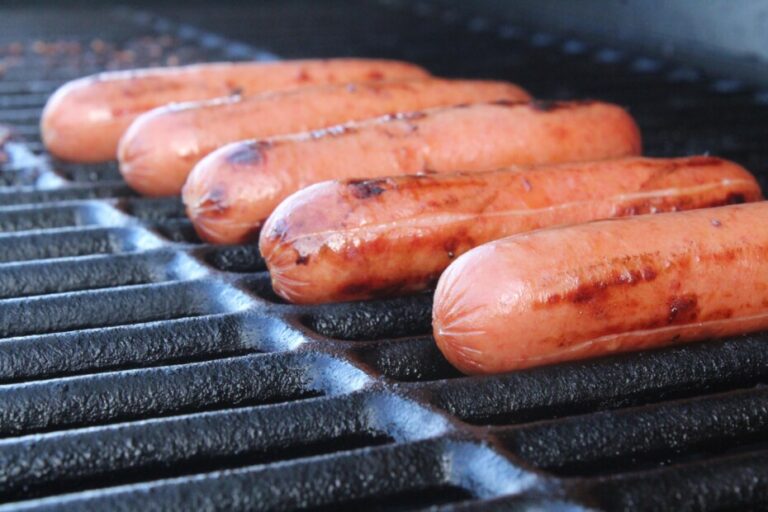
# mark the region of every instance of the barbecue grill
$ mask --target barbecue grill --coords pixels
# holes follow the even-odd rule
[[[525,30],[508,19],[481,17],[453,5],[392,1],[367,3],[364,16],[347,2],[261,3],[258,16],[243,16],[245,6],[146,10],[131,8],[19,8],[0,11],[0,156],[0,501],[0,509],[167,510],[239,509],[386,510],[586,510],[747,510],[768,507],[768,338],[761,334],[484,377],[463,377],[442,358],[430,336],[430,295],[308,307],[286,304],[274,295],[256,245],[215,247],[199,242],[178,199],[140,199],[122,182],[115,165],[76,165],[55,161],[43,152],[37,127],[44,100],[61,82],[100,70],[207,61],[350,55],[410,59],[441,75],[511,79],[544,98],[596,97],[628,106],[642,127],[648,155],[671,156],[708,152],[737,161],[753,171],[766,188],[768,96],[727,77],[713,77],[695,68],[547,32]]]

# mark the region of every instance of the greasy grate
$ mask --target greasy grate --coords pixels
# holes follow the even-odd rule
[[[286,57],[356,54],[416,60],[436,73],[512,79],[542,97],[598,97],[628,105],[644,129],[648,154],[669,155],[709,152],[737,160],[754,170],[766,186],[766,96],[729,80],[707,77],[697,70],[541,32],[529,33],[513,25],[426,3],[373,3],[362,17],[346,2],[261,3],[244,17],[242,7],[184,8],[174,12],[192,25],[133,10],[17,10],[0,18],[0,122],[13,127],[0,163],[0,497],[10,508],[115,510],[281,509],[360,510],[539,508],[557,510],[589,508],[702,510],[759,508],[768,502],[768,391],[768,344],[758,335],[487,377],[463,377],[445,362],[429,336],[430,296],[298,308],[275,298],[256,246],[213,247],[199,243],[177,199],[136,198],[120,179],[114,164],[90,166],[57,163],[41,151],[37,121],[46,96],[62,81],[101,69],[225,59],[271,58],[273,54],[196,27],[205,26]]]

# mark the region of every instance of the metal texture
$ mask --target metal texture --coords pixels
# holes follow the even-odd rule
[[[762,334],[484,377],[463,377],[442,358],[429,335],[430,295],[368,302],[304,307],[285,304],[272,293],[263,262],[254,245],[217,247],[199,243],[177,199],[136,198],[120,179],[115,165],[74,165],[55,161],[42,151],[37,124],[46,96],[63,81],[98,70],[212,60],[349,55],[403,58],[423,64],[437,74],[516,80],[542,98],[595,97],[627,105],[643,127],[648,155],[719,154],[748,166],[766,186],[768,96],[725,78],[569,38],[524,30],[511,20],[489,19],[438,4],[388,1],[368,4],[362,15],[350,2],[263,2],[253,6],[159,8],[155,13],[112,8],[6,10],[0,18],[0,122],[12,128],[0,154],[0,490],[1,510],[407,510],[428,508],[436,510],[680,510],[759,509],[768,505],[768,337]]]

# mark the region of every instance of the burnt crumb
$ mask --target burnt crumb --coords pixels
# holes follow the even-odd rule
[[[529,193],[532,189],[533,188],[531,184],[527,178],[523,178],[522,181],[524,190]]]
[[[711,219],[711,221],[710,222],[712,226],[718,228],[722,226],[722,222],[717,219]]]
[[[244,92],[242,87],[237,86],[235,87],[230,88],[230,96],[242,96],[243,92]]]
[[[236,151],[227,156],[227,162],[234,165],[257,165],[266,161],[266,156],[265,151],[273,146],[267,141],[258,141],[241,145]]]
[[[300,255],[296,258],[295,263],[297,265],[306,265],[309,263],[310,257],[309,255]]]
[[[471,105],[468,103],[463,103],[459,104],[452,106],[457,109],[462,109],[467,108]]]
[[[698,316],[697,297],[692,294],[685,295],[671,298],[668,304],[668,323],[686,323],[695,321]]]
[[[744,194],[738,193],[730,193],[726,198],[726,204],[730,205],[737,204],[741,204],[746,202],[746,198],[745,198]]]
[[[386,181],[382,179],[375,179],[371,180],[352,180],[346,183],[355,198],[364,199],[377,196],[384,192],[386,190],[382,185],[386,183]]]

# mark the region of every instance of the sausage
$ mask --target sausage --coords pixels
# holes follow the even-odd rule
[[[268,91],[320,84],[392,79],[416,79],[428,77],[428,73],[420,67],[405,62],[361,59],[334,59],[330,60],[306,60],[271,63],[218,63],[156,69],[144,69],[101,73],[69,82],[58,89],[47,102],[42,115],[41,130],[44,143],[52,154],[63,159],[79,162],[96,162],[114,159],[119,139],[133,119],[138,115],[153,108],[173,102],[199,100],[235,94],[254,94]]]
[[[430,79],[414,81],[399,81],[363,84],[334,84],[250,97],[236,97],[162,107],[140,116],[129,128],[120,142],[118,153],[121,171],[128,184],[141,193],[154,196],[179,194],[190,171],[201,158],[226,143],[254,138],[263,138],[321,128],[348,121],[368,118],[402,110],[415,110],[459,103],[498,100],[529,100],[530,96],[518,86],[504,82]]]
[[[672,211],[727,204],[731,200],[755,201],[761,199],[760,186],[751,174],[738,165],[711,156],[670,159],[631,158],[606,161],[503,170],[470,174],[465,173],[322,182],[301,190],[283,201],[268,219],[261,232],[259,246],[269,268],[275,293],[294,303],[315,303],[369,299],[424,290],[432,285],[453,259],[477,245],[518,233],[539,228],[635,214]]]
[[[768,201],[747,204],[618,219],[536,231],[494,241],[466,252],[446,269],[438,282],[433,309],[433,331],[439,349],[454,366],[468,374],[496,373],[535,366],[768,329]]]
[[[640,136],[636,124],[624,110],[616,106],[600,102],[532,103],[495,102],[433,109],[338,126],[320,132],[273,139],[237,143],[223,147],[202,160],[191,173],[182,193],[188,215],[201,238],[216,243],[236,243],[254,239],[261,224],[284,197],[308,185],[329,179],[368,178],[406,174],[422,174],[463,171],[471,172],[491,170],[517,164],[524,165],[592,160],[637,155],[640,151]]]

